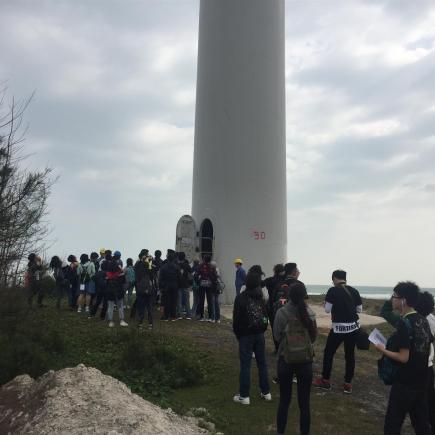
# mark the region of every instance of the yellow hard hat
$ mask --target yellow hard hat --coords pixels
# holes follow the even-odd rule
[[[105,248],[100,248],[100,251],[99,251],[101,255],[105,254],[106,250]]]
[[[243,263],[242,259],[238,258],[237,257],[234,261],[234,264],[243,264]]]

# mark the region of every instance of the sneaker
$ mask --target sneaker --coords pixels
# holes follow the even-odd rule
[[[241,397],[240,394],[238,394],[233,397],[233,401],[236,403],[239,403],[243,405],[249,405],[250,403],[250,398],[248,397]]]
[[[216,323],[220,324],[221,322],[221,320],[216,320]]]
[[[109,327],[112,328],[115,326],[115,323],[112,321],[109,322]]]
[[[326,390],[331,390],[331,386],[330,381],[323,379],[323,377],[317,377],[317,378],[313,380],[312,385],[319,388]]]
[[[88,313],[89,313],[90,309],[89,306],[86,306],[85,308],[85,312]]]
[[[152,330],[153,328],[153,324],[149,324],[148,327],[149,330]]]
[[[213,319],[208,318],[207,321],[208,322],[212,323],[213,321]]]
[[[120,321],[120,326],[124,327],[128,326],[128,323],[123,320]]]
[[[191,320],[192,319],[189,315],[188,317],[187,315],[186,320]]]
[[[343,386],[343,393],[348,394],[352,394],[352,384],[350,383],[344,383]]]
[[[199,320],[200,322],[204,322],[207,321],[203,318],[200,318]]]
[[[81,313],[82,312],[82,308],[80,307],[78,308],[77,309],[77,313]]]
[[[270,391],[269,393],[265,393],[267,394],[260,393],[260,398],[263,399],[268,402],[271,401],[272,401],[272,397]]]

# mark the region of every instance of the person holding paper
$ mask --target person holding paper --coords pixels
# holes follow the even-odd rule
[[[332,275],[332,279],[334,286],[329,289],[325,298],[325,312],[331,313],[332,321],[332,327],[328,336],[324,352],[322,376],[317,378],[312,382],[314,386],[327,390],[331,389],[330,377],[332,370],[332,364],[335,353],[340,345],[344,342],[345,358],[345,375],[343,387],[343,392],[347,394],[352,394],[352,386],[351,382],[354,376],[355,364],[355,348],[359,326],[359,318],[358,313],[362,312],[362,301],[359,292],[354,288],[346,284],[347,273],[343,270],[335,270]]]
[[[397,323],[398,352],[387,350],[383,344],[376,345],[377,349],[387,357],[399,363],[397,372],[391,388],[384,426],[384,435],[400,435],[402,424],[407,414],[409,414],[415,431],[417,435],[432,435],[429,423],[427,397],[428,372],[427,368],[430,351],[430,345],[433,339],[427,318],[416,312],[414,308],[417,304],[420,290],[416,283],[408,282],[399,282],[394,289],[392,297],[392,306],[395,311],[399,312],[401,317]]]
[[[429,414],[429,420],[433,435],[435,435],[435,400],[434,377],[433,361],[434,359],[434,348],[433,343],[431,343],[428,364],[429,379],[427,385],[427,398]],[[427,318],[433,336],[435,336],[435,316],[432,314],[434,310],[434,298],[432,294],[426,291],[419,294],[418,300],[415,306],[416,312]],[[401,318],[401,315],[397,312],[393,310],[393,297],[385,302],[379,314],[393,326],[397,328]]]

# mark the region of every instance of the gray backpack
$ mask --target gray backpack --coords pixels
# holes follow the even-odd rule
[[[282,351],[285,361],[290,364],[313,362],[314,350],[310,337],[308,329],[303,325],[297,313],[290,313],[288,319],[283,340]]]

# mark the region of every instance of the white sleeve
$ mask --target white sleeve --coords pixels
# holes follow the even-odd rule
[[[325,302],[324,308],[326,313],[330,313],[332,309],[333,304],[332,304],[329,302]]]
[[[356,305],[356,309],[357,313],[362,313],[363,309],[362,305],[358,305],[357,307]]]

